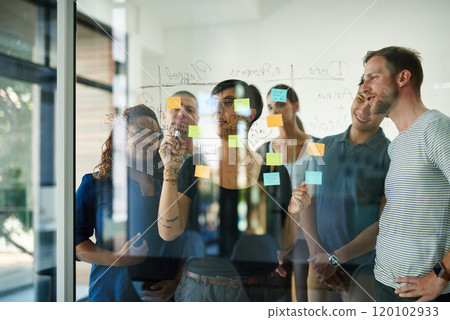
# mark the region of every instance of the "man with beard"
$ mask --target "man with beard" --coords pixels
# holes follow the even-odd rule
[[[181,104],[180,108],[176,108],[168,109],[162,113],[162,119],[164,123],[169,135],[175,135],[175,132],[178,130],[182,139],[186,141],[187,145],[187,153],[192,153],[194,148],[192,138],[188,138],[188,133],[189,125],[197,125],[198,119],[198,105],[196,97],[191,93],[187,91],[179,91],[171,96],[172,98],[179,97],[181,100]]]
[[[376,51],[369,51],[364,58],[365,69],[362,90],[370,104],[371,112],[391,118],[399,131],[399,135],[391,143],[388,150],[391,161],[385,184],[386,205],[380,218],[376,249],[375,276],[376,301],[424,301],[450,301],[449,274],[444,271],[442,259],[450,250],[450,118],[438,111],[427,109],[421,99],[420,87],[423,79],[423,72],[419,52],[401,47],[387,47]]]

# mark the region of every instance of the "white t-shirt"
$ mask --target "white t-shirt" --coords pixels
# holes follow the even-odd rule
[[[435,263],[441,260],[444,255],[450,248],[450,118],[436,110],[429,110],[420,116],[409,128],[402,132],[393,140],[388,149],[391,160],[390,166],[385,183],[385,190],[387,202],[380,219],[376,248],[375,278],[384,285],[394,288],[403,286],[395,282],[396,277],[423,276],[430,273]],[[447,294],[450,290],[450,285],[442,292]]]

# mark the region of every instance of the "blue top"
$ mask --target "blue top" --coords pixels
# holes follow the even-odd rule
[[[166,242],[159,237],[156,221],[158,212],[160,190],[155,184],[156,196],[142,196],[139,183],[132,178],[128,178],[128,203],[127,230],[121,230],[122,234],[127,231],[129,239],[141,231],[142,239],[138,241],[137,245],[141,244],[144,238],[147,242],[149,249],[146,260],[141,264],[130,267],[104,266],[92,264],[89,291],[89,301],[141,301],[130,280],[156,281],[173,278],[183,249],[181,241]],[[113,229],[113,196],[111,178],[103,180],[94,178],[92,174],[86,174],[83,178],[81,184],[76,193],[76,213],[75,246],[90,238],[95,233],[96,245],[107,250],[114,251],[113,242],[115,235]]]
[[[348,139],[351,126],[344,133],[323,138],[318,142],[325,143],[325,151],[323,159],[326,165],[320,165],[320,161],[310,160],[308,171],[322,171],[322,185],[315,185],[313,191],[316,201],[316,218],[317,230],[321,245],[329,253],[338,249],[352,240],[363,230],[378,220],[380,201],[384,193],[384,183],[390,162],[387,150],[390,141],[385,136],[381,128],[368,142],[353,146]],[[347,265],[357,265],[374,262],[374,251],[347,262]]]

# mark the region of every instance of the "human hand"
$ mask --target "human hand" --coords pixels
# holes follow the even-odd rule
[[[277,252],[277,256],[279,264],[275,271],[277,273],[283,278],[287,276],[287,271],[283,268],[284,258],[285,255],[284,255],[278,251]]]
[[[343,284],[342,280],[338,276],[332,277],[336,274],[337,268],[330,265],[329,262],[329,256],[326,252],[321,252],[312,257],[308,261],[313,263],[312,269],[316,272],[317,277],[322,283],[326,283],[331,277],[330,284],[338,286]]]
[[[401,277],[396,279],[396,283],[406,283],[408,284],[395,290],[396,294],[403,298],[420,297],[417,302],[429,301],[433,300],[440,295],[447,286],[449,282],[441,278],[437,277],[433,271],[428,274],[424,276],[420,277]]]
[[[155,284],[150,287],[151,290],[142,290],[147,295],[141,298],[142,301],[153,302],[164,302],[169,300],[173,296],[175,292],[179,282],[175,280],[163,280]]]
[[[168,135],[164,137],[162,141],[159,149],[159,153],[165,168],[179,168],[184,156],[187,151],[187,144],[182,138]]]
[[[143,243],[139,247],[135,247],[134,244],[141,236],[140,232],[138,234],[126,242],[124,246],[122,247],[120,251],[115,253],[115,261],[114,266],[129,266],[138,264],[144,261],[148,251],[148,246],[146,240],[143,240]]]
[[[340,274],[340,269],[337,269],[337,270],[331,277],[324,281],[325,284],[329,286],[334,288],[336,287],[343,286],[343,282],[341,279]]]
[[[293,191],[288,209],[289,213],[295,215],[299,215],[300,211],[308,207],[311,203],[311,198],[307,191],[307,187],[304,181],[300,186],[295,186],[294,191]],[[298,220],[300,219],[295,219]]]

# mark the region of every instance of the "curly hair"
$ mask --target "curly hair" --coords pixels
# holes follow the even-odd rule
[[[113,144],[113,131],[112,129],[107,139],[102,146],[102,151],[101,158],[99,164],[95,166],[93,170],[93,174],[94,178],[103,180],[109,178],[112,172],[113,154],[114,149]],[[161,133],[161,129],[158,122],[157,117],[153,110],[146,106],[142,104],[136,106],[125,109],[122,116],[126,121],[127,126],[134,123],[136,118],[142,116],[146,116],[151,118],[156,121],[159,130]],[[153,177],[159,180],[162,178],[162,172],[163,168],[158,169],[158,165],[160,161],[159,153],[157,152],[155,156],[155,161],[153,161],[154,171]]]

